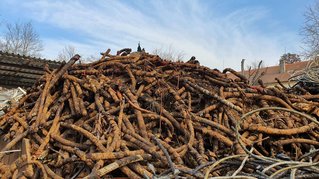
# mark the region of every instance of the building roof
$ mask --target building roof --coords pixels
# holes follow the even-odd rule
[[[59,62],[42,58],[39,58],[28,56],[17,54],[0,51],[0,62],[3,62],[13,64],[25,65],[34,67],[38,67],[43,68],[44,63],[45,64],[48,64],[50,68],[54,68],[60,66],[61,62]]]
[[[281,73],[280,72],[280,66],[272,66],[261,68],[259,70],[258,74],[265,73],[258,79],[261,79],[263,82],[265,85],[275,83],[278,82],[274,79],[278,78],[281,82],[288,82],[291,77],[298,74],[303,70],[306,69],[307,65],[308,65],[309,61],[300,61],[302,62],[297,62],[290,64],[285,64],[285,72]],[[244,75],[249,79],[250,79],[256,74],[257,70],[258,69],[253,69],[251,70],[246,70],[244,71]],[[235,78],[235,76],[231,75],[228,76],[233,79]]]
[[[38,58],[27,56],[10,53],[0,51],[0,86],[11,87],[27,87],[32,86],[39,77],[44,74],[44,67],[46,63],[51,69],[57,68],[62,64],[59,62]]]

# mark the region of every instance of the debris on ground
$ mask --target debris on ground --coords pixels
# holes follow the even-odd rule
[[[293,177],[291,178],[319,177],[318,163],[319,159],[318,106],[319,108],[318,95],[311,95],[301,88],[288,89],[279,87],[265,88],[258,86],[249,86],[246,77],[228,68],[222,71],[201,66],[197,63],[172,62],[164,60],[155,55],[144,53],[110,55],[108,49],[99,60],[88,64],[76,64],[80,57],[76,55],[61,68],[51,71],[46,68],[46,72],[18,103],[10,108],[7,113],[0,118],[1,139],[7,142],[0,152],[0,172],[1,178],[29,177],[34,178],[105,178],[110,177],[149,178],[172,178],[176,177],[195,178],[221,177],[246,178]],[[21,154],[14,163],[6,163],[3,159],[14,149],[17,145],[21,146]],[[228,72],[238,77],[234,80],[227,77]]]
[[[18,102],[21,97],[26,94],[26,91],[19,87],[15,89],[9,89],[1,88],[0,86],[0,116],[4,114],[4,109],[9,107],[9,106],[14,104]]]

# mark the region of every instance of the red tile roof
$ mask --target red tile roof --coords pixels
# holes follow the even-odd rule
[[[280,73],[280,66],[272,66],[268,67],[260,68],[259,73],[262,73],[263,71],[264,75],[260,78],[265,84],[277,83],[276,82],[275,78],[277,78],[282,82],[286,82],[290,80],[288,79],[295,75],[302,70],[306,68],[309,62],[310,61],[302,61],[300,62],[296,62],[292,64],[285,64],[285,71],[284,73]],[[244,75],[247,77],[251,77],[252,76],[256,73],[256,69],[252,69],[254,70],[248,70],[244,71]],[[235,77],[231,75],[228,77],[233,78]]]

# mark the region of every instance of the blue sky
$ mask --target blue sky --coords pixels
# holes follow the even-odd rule
[[[106,0],[94,0],[88,1],[80,0],[0,0],[0,18],[2,22],[0,30],[3,31],[5,22],[32,21],[44,44],[43,58],[55,59],[64,46],[70,45],[74,46],[79,54],[85,57],[93,55],[98,57],[100,53],[111,47],[113,53],[122,48],[129,47],[135,49],[139,40],[148,53],[158,49],[166,50],[171,47],[177,52],[183,52],[186,61],[193,55],[205,66],[221,69],[228,67],[239,69],[241,59],[245,58],[247,64],[257,61],[264,60],[266,66],[278,64],[280,56],[285,52],[296,53],[303,53],[302,39],[300,32],[304,19],[303,15],[307,7],[314,4],[315,0],[213,0],[209,1],[199,0]]]

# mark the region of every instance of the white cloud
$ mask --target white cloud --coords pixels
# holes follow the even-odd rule
[[[213,7],[206,7],[203,1],[192,0],[184,1],[147,1],[137,0],[132,2],[122,1],[63,1],[35,0],[22,4],[27,15],[35,21],[51,25],[69,31],[77,32],[79,40],[45,38],[44,41],[46,50],[44,55],[51,58],[61,50],[66,45],[74,45],[81,55],[81,53],[86,55],[97,54],[107,48],[112,48],[113,52],[121,48],[128,47],[135,48],[139,40],[148,51],[158,48],[172,46],[178,51],[185,51],[186,57],[195,56],[204,65],[214,68],[222,69],[228,67],[239,69],[241,59],[246,58],[248,63],[258,60],[266,61],[266,65],[274,65],[285,51],[285,47],[291,50],[297,50],[297,35],[290,32],[284,33],[279,30],[274,29],[277,33],[266,33],[262,32],[262,27],[257,26],[262,20],[267,19],[269,14],[268,9],[261,7],[247,7],[222,15],[218,15],[218,9]],[[272,24],[262,24],[269,28]]]

